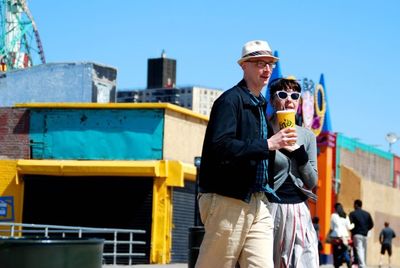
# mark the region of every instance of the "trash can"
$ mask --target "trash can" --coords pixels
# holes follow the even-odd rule
[[[90,238],[27,238],[23,237],[15,238],[3,238],[0,238],[0,267],[9,268],[102,268],[102,258],[104,239]]]
[[[201,244],[204,236],[205,231],[203,226],[194,226],[190,228],[189,227],[189,231],[188,260],[188,268],[194,268],[197,260],[200,249]]]

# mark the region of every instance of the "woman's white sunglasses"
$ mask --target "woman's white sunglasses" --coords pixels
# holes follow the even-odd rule
[[[281,91],[277,91],[275,94],[277,95],[279,99],[284,100],[286,100],[289,95],[291,99],[294,100],[298,100],[300,98],[301,94],[298,92],[291,92]]]

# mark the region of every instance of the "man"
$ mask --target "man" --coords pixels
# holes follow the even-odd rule
[[[260,91],[266,86],[271,75],[274,64],[279,59],[274,57],[267,42],[259,40],[246,42],[243,48],[241,58],[237,61],[243,71],[243,79],[237,85],[226,91],[214,102],[204,140],[200,170],[198,203],[201,219],[204,225],[205,232],[196,265],[197,268],[217,268],[234,267],[238,261],[241,268],[252,267],[273,268],[273,221],[265,203],[265,191],[274,192],[268,185],[268,160],[269,150],[275,150],[295,142],[297,137],[294,128],[286,129],[267,139],[266,102]]]
[[[363,268],[366,267],[366,257],[367,241],[367,237],[368,231],[372,229],[374,225],[370,213],[362,209],[362,201],[358,199],[354,201],[354,211],[351,212],[349,216],[350,220],[354,225],[354,227],[351,231],[358,261],[359,268]]]
[[[379,267],[383,266],[382,265],[383,257],[386,251],[388,252],[388,264],[389,268],[390,268],[391,264],[392,246],[392,239],[396,237],[396,235],[392,228],[389,227],[389,222],[385,222],[384,225],[385,226],[381,231],[379,236],[379,240],[381,244],[381,253]]]

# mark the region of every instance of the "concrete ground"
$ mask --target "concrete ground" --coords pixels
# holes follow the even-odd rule
[[[136,268],[188,268],[188,265],[185,263],[181,264],[176,264],[156,265],[134,265],[130,266]],[[121,265],[117,266],[109,265],[104,265],[103,268],[130,268],[127,266]],[[319,267],[324,268],[333,268],[333,265],[328,264],[326,265],[322,265]],[[378,266],[368,266],[368,268],[378,268]],[[391,268],[400,268],[400,267],[391,266]],[[388,267],[384,265],[382,268],[386,268]],[[343,268],[346,266],[344,265],[342,265]]]
[[[149,265],[151,264],[145,265],[133,265],[130,267],[139,268],[188,268],[188,266],[185,262],[184,264],[174,264],[156,265]],[[116,265],[118,266],[108,265],[104,265],[103,268],[127,268],[130,266]],[[321,268],[333,268],[333,265],[322,265]]]

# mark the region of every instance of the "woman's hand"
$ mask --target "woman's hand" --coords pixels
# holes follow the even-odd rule
[[[283,147],[283,149],[288,150],[286,151],[292,152],[300,148],[300,144],[299,146],[296,142],[295,144],[288,146]]]
[[[298,148],[300,147],[296,144],[297,138],[297,134],[295,128],[284,128],[275,134],[270,138],[268,140],[268,144],[269,150],[278,150],[282,148],[284,148],[288,150],[289,151],[294,151],[296,147]]]

